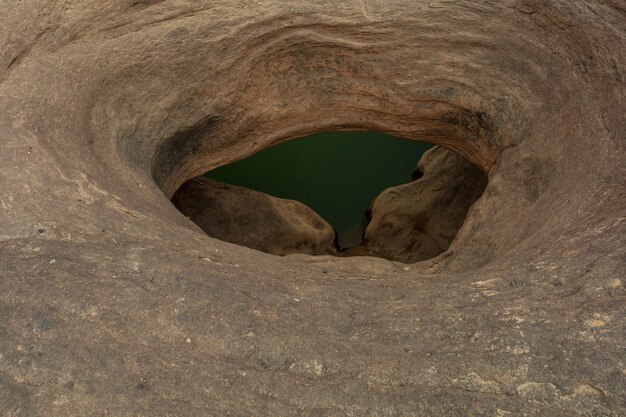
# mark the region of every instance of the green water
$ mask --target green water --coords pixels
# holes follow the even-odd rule
[[[431,145],[373,132],[328,132],[294,140],[268,148],[250,157],[208,172],[206,176],[215,180],[264,192],[277,197],[297,200],[307,205],[336,228],[340,247],[345,248],[359,245],[367,222],[365,213],[371,201],[386,188],[411,181],[411,176],[421,156]]]

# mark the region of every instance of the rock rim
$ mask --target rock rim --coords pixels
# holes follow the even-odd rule
[[[184,416],[488,415],[617,416],[626,414],[624,349],[626,246],[624,121],[625,7],[614,0],[408,1],[294,1],[79,0],[67,2],[5,0],[0,7],[0,376],[0,412],[12,416],[161,415]],[[371,258],[277,257],[208,238],[168,202],[180,184],[212,168],[246,156],[273,143],[325,130],[376,130],[457,150],[489,175],[489,184],[450,249],[436,259],[409,266]]]

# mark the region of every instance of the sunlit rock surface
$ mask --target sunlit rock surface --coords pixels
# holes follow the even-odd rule
[[[298,201],[277,198],[261,192],[222,183],[205,178],[197,177],[183,185],[174,195],[172,201],[177,208],[210,236],[222,240],[277,255],[285,255],[297,253],[316,255],[332,254],[336,252],[335,242],[336,238],[334,228],[308,207]]]
[[[3,0],[0,9],[0,413],[11,416],[387,416],[435,415],[458,416],[618,416],[626,414],[625,341],[625,172],[624,132],[626,19],[623,2],[615,0],[510,0],[268,1]],[[279,141],[327,130],[374,130],[441,145],[459,152],[489,175],[489,183],[449,250],[435,259],[407,266],[373,258],[278,257],[210,238],[175,208],[168,200],[185,181]]]

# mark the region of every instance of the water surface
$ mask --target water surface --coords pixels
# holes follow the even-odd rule
[[[250,157],[208,172],[205,176],[219,181],[260,191],[277,197],[298,200],[313,209],[337,230],[339,247],[345,248],[356,246],[360,243],[367,223],[365,213],[371,201],[386,188],[411,181],[411,176],[421,156],[431,145],[374,132],[327,132],[290,141],[266,149]]]

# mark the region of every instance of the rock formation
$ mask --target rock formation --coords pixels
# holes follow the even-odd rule
[[[110,0],[4,0],[0,8],[0,414],[12,416],[381,416],[385,415],[508,416],[617,416],[626,414],[625,319],[626,231],[624,138],[626,9],[620,0],[388,0],[320,1],[277,0]],[[295,255],[282,258],[212,239],[174,208],[168,199],[189,179],[278,142],[326,130],[374,130],[440,145],[458,152],[489,175],[489,183],[449,250],[436,258],[408,266],[378,259]]]
[[[172,201],[177,208],[210,236],[222,240],[277,255],[285,255],[297,253],[315,255],[332,254],[336,252],[335,240],[336,236],[333,227],[308,207],[296,201],[277,198],[257,191],[222,183],[201,177],[197,177],[183,185],[174,195]]]
[[[373,201],[370,209],[371,219],[366,230],[363,245],[354,251],[347,251],[377,256],[406,263],[412,263],[432,258],[447,250],[461,227],[472,204],[480,197],[487,183],[485,175],[475,166],[456,153],[436,146],[423,155],[416,171],[422,173],[422,177],[410,183],[387,189]]]

